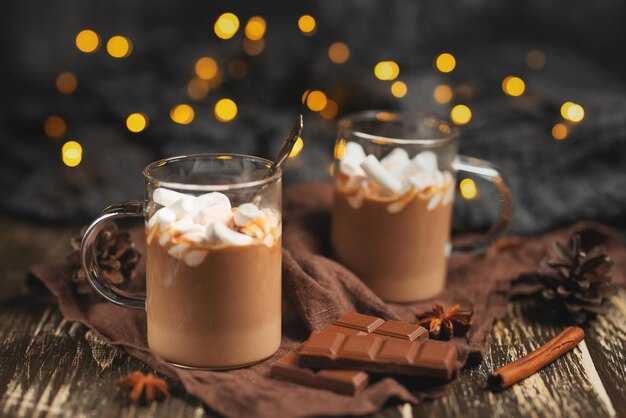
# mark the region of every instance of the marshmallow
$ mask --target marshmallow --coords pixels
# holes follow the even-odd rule
[[[446,189],[444,193],[444,195],[442,201],[443,204],[446,205],[452,202],[454,198],[454,194],[455,190],[454,184],[449,184]]]
[[[438,171],[433,172],[433,176],[434,184],[440,189],[444,187],[445,181],[444,177],[441,171],[437,170]]]
[[[159,239],[159,244],[164,247],[168,243],[170,239],[170,235],[166,232],[164,232]]]
[[[419,175],[413,175],[409,176],[408,180],[410,184],[414,186],[418,191],[424,190],[425,188],[429,186],[429,180],[426,176],[422,174],[417,174]]]
[[[403,167],[409,164],[410,160],[407,151],[402,148],[397,147],[399,148],[395,148],[389,153],[380,161],[382,166],[386,169],[390,171]]]
[[[363,187],[356,192],[356,194],[349,196],[345,197],[348,203],[353,209],[357,209],[361,207],[363,200],[365,196],[365,193]]]
[[[234,231],[221,223],[215,222],[207,227],[207,235],[212,239],[216,238],[218,240],[223,243],[234,245],[248,245],[254,242],[253,238],[247,235]],[[209,233],[209,229],[213,230]]]
[[[196,267],[200,265],[205,260],[207,253],[206,251],[192,250],[194,251],[191,251],[187,252],[183,258],[184,262],[189,266],[192,267]]]
[[[267,217],[269,221],[272,228],[274,228],[278,226],[280,220],[279,216],[277,212],[269,208],[265,208],[261,210]]]
[[[430,199],[427,205],[427,210],[431,211],[432,210],[433,210],[438,206],[442,199],[442,193],[440,192],[436,192]]]
[[[231,207],[230,201],[228,197],[222,193],[216,192],[212,192],[210,193],[204,194],[197,197],[194,201],[194,209],[197,211],[210,207],[217,204],[220,204],[224,206],[227,206],[230,211]]]
[[[194,223],[185,223],[180,224],[178,221],[177,223],[173,224],[171,228],[182,234],[193,233],[193,232],[203,234],[206,230],[206,226]]]
[[[176,258],[182,258],[185,252],[190,246],[190,244],[186,243],[182,243],[173,246],[169,248],[168,253],[172,256]]]
[[[260,211],[258,216],[254,218],[252,222],[245,226],[240,228],[240,232],[246,235],[256,238],[261,238],[271,231],[270,220],[264,212]]]
[[[366,172],[368,176],[380,186],[394,193],[399,194],[403,188],[402,182],[391,175],[381,164],[376,157],[370,154],[366,158],[360,165],[362,169]]]
[[[152,216],[148,222],[148,228],[151,228],[158,223],[160,226],[161,232],[166,228],[172,223],[176,220],[176,216],[174,212],[170,209],[166,207],[163,207],[155,212]]]
[[[266,247],[271,248],[273,245],[274,241],[274,237],[270,234],[268,234],[263,241],[263,243]]]
[[[362,160],[358,161],[352,160],[342,160],[339,165],[340,171],[344,174],[351,177],[356,176],[362,177],[366,174],[360,166]]]
[[[420,168],[427,172],[433,172],[438,170],[437,156],[434,152],[428,151],[423,151],[415,156],[412,161],[416,167]]]
[[[233,218],[233,214],[229,204],[227,205],[222,202],[219,202],[203,209],[198,212],[196,216],[196,221],[200,224],[205,226],[210,224],[214,222],[219,222],[226,225],[231,225]]]
[[[201,232],[194,231],[183,234],[181,237],[182,240],[194,242],[199,243],[203,243],[208,241],[205,228],[203,227]]]
[[[153,193],[153,201],[163,206],[168,206],[183,198],[193,198],[193,196],[177,192],[169,189],[163,188],[156,188]]]
[[[356,142],[351,141],[347,142],[342,160],[348,160],[357,162],[359,165],[366,157],[365,151],[362,146]]]
[[[257,207],[257,206],[251,203],[244,203],[238,207],[234,215],[234,221],[236,225],[240,227],[244,227],[250,224],[261,212]]]
[[[182,198],[167,206],[176,216],[177,220],[188,215],[192,215],[196,212],[194,202],[196,198],[192,196],[187,196]]]

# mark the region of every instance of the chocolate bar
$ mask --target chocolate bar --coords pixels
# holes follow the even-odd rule
[[[374,333],[366,335],[349,335],[333,332],[319,332],[313,334],[298,350],[298,359],[300,367],[337,369],[352,369],[378,373],[409,375],[449,380],[453,377],[456,367],[457,350],[453,344],[438,341],[402,340],[395,338],[382,338]]]
[[[299,366],[297,350],[289,353],[273,363],[270,373],[272,377],[312,387],[329,390],[339,393],[353,395],[357,394],[367,386],[369,378],[366,372],[358,370],[320,370],[316,372],[310,369]],[[346,335],[367,335],[371,332],[384,339],[423,340],[428,338],[428,330],[418,325],[393,320],[385,321],[381,318],[355,313],[347,313],[338,320],[321,330],[320,333],[338,333]]]

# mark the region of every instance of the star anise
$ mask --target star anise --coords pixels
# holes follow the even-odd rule
[[[118,386],[129,391],[130,391],[130,398],[134,401],[145,400],[143,401],[150,402],[167,397],[170,395],[167,383],[163,380],[151,373],[145,374],[140,371],[136,371],[124,377],[123,377],[117,381]]]
[[[472,324],[471,320],[473,312],[473,310],[461,309],[459,304],[450,306],[445,309],[439,304],[435,303],[432,310],[416,314],[418,320],[418,324],[425,327],[429,330],[430,337],[434,339],[448,340],[455,335],[462,335],[470,329]]]

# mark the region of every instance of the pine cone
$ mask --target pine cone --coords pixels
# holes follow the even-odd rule
[[[543,286],[542,296],[545,300],[550,301],[580,325],[598,314],[606,313],[608,298],[616,292],[617,287],[611,284],[610,272],[614,264],[603,246],[594,247],[587,253],[582,249],[580,235],[575,235],[570,239],[569,247],[557,242],[553,244],[551,253],[539,265],[539,279]]]
[[[95,244],[96,258],[103,278],[121,288],[125,287],[136,276],[136,269],[141,255],[136,248],[128,231],[121,231],[113,221],[106,226],[100,234]],[[79,294],[89,294],[93,293],[93,288],[87,279],[86,275],[82,268],[80,260],[80,245],[87,227],[83,227],[79,234],[69,239],[72,251],[67,257],[70,267],[71,279]]]

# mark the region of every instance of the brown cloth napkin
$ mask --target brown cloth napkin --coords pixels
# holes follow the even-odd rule
[[[452,339],[459,349],[458,366],[483,359],[492,322],[504,316],[508,298],[513,295],[533,293],[537,286],[521,281],[513,286],[512,281],[521,274],[534,271],[549,243],[555,240],[565,241],[574,231],[583,231],[587,238],[606,243],[616,263],[614,280],[623,285],[626,268],[626,251],[615,231],[598,223],[584,223],[539,237],[523,239],[519,244],[493,255],[459,256],[450,258],[446,291],[431,301],[412,304],[386,304],[370,291],[354,274],[331,258],[328,239],[332,193],[330,184],[317,182],[301,184],[285,191],[283,245],[283,270],[284,298],[283,337],[280,349],[272,359],[251,367],[224,372],[192,371],[175,368],[151,353],[147,348],[145,312],[121,308],[107,302],[79,296],[73,291],[68,279],[68,267],[65,262],[34,267],[31,275],[45,285],[66,319],[81,322],[112,344],[119,345],[160,372],[180,381],[189,393],[198,397],[211,409],[225,416],[286,417],[361,415],[375,412],[391,400],[416,402],[444,394],[448,385],[432,386],[421,384],[414,379],[383,378],[373,383],[357,397],[345,396],[272,379],[268,376],[271,363],[301,343],[312,330],[320,329],[349,310],[389,318],[415,322],[414,312],[429,309],[434,301],[447,305],[457,303],[474,310],[474,326],[466,336]],[[143,249],[143,231],[135,231],[139,250]]]

